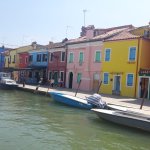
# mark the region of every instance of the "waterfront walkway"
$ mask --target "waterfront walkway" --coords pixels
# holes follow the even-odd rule
[[[140,110],[140,107],[142,99],[137,99],[124,97],[111,95],[107,95],[101,94],[102,98],[102,100],[106,101],[106,103],[111,104],[127,107],[128,107],[129,110],[132,110],[140,112],[145,114],[150,115],[150,100],[144,100],[144,104],[142,108],[142,110]],[[38,94],[38,93],[46,95],[47,91],[56,92],[61,92],[65,94],[72,95],[74,96],[76,91],[76,90],[64,88],[50,88],[48,91],[48,87],[44,87],[43,86],[39,87],[37,92],[34,94]],[[19,83],[19,87],[22,91],[23,90],[29,91],[34,93],[34,92],[36,88],[36,86],[27,85],[26,84],[24,88],[21,83],[20,85]],[[77,95],[75,96],[82,98],[88,97],[89,96],[93,94],[92,92],[88,92],[78,91]]]

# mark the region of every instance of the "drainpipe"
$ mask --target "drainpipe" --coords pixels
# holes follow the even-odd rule
[[[135,82],[135,89],[134,96],[136,99],[137,86],[138,81],[137,83],[138,76],[138,72],[139,66],[138,67],[139,63],[139,58],[140,44],[140,39],[142,38],[138,38],[138,43],[137,56],[137,62],[136,69]]]

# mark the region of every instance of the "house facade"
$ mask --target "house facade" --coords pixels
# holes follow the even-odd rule
[[[4,53],[5,49],[4,46],[2,47],[0,47],[0,73],[2,71],[5,64],[5,57]]]
[[[48,79],[51,80],[49,81],[54,80],[54,85],[58,85],[62,87],[65,87],[66,71],[66,46],[65,42],[61,42],[57,43],[50,42],[48,46],[49,51],[49,55],[48,70]]]
[[[131,33],[127,31],[123,31],[117,35],[104,41],[103,58],[102,70],[101,74],[103,82],[103,83],[100,90],[101,93],[118,95],[130,97],[139,97],[140,93],[139,86],[140,85],[138,75],[140,68],[147,67],[149,62],[148,61],[148,57],[150,46],[149,48],[150,44],[147,40],[140,36],[131,34]]]
[[[80,90],[87,91],[97,91],[99,86],[100,79],[101,61],[101,53],[103,45],[101,41],[97,41],[93,42],[84,42],[72,43],[68,44],[68,49],[67,58],[68,58],[67,62],[66,81],[66,87],[68,88],[77,89],[80,81],[81,80],[80,86]]]
[[[28,63],[28,68],[30,68],[30,70],[28,72],[28,78],[26,82],[31,84],[35,84],[39,82],[40,78],[44,78],[43,79],[44,84],[47,80],[47,74],[48,58],[48,51],[46,47],[42,47],[40,48],[39,46],[39,48],[32,50],[27,53],[29,53],[28,56],[29,54]]]

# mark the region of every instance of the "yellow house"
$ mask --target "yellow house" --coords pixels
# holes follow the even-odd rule
[[[119,95],[123,96],[132,97],[138,97],[139,93],[139,82],[138,75],[140,68],[143,68],[148,67],[148,63],[150,66],[150,59],[148,59],[150,52],[150,44],[149,40],[143,38],[143,37],[136,35],[134,35],[127,31],[124,31],[104,41],[104,47],[102,57],[102,72],[101,70],[102,85],[100,89],[100,93],[111,94]]]
[[[10,70],[14,69],[16,66],[16,49],[10,49],[12,50],[7,50],[9,51],[5,52],[5,69]]]

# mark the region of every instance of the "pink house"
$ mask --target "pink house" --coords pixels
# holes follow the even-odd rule
[[[93,40],[89,40],[94,37],[94,28],[93,26],[89,26],[87,29],[83,28],[82,29],[81,37],[77,39],[71,40],[67,43],[68,47],[67,57],[67,61],[66,80],[66,87],[68,88],[77,89],[79,84],[80,79],[81,81],[80,86],[80,90],[87,91],[97,91],[99,86],[100,81],[101,61],[101,53],[103,46],[103,45],[102,41]],[[82,33],[85,32],[87,33]]]

